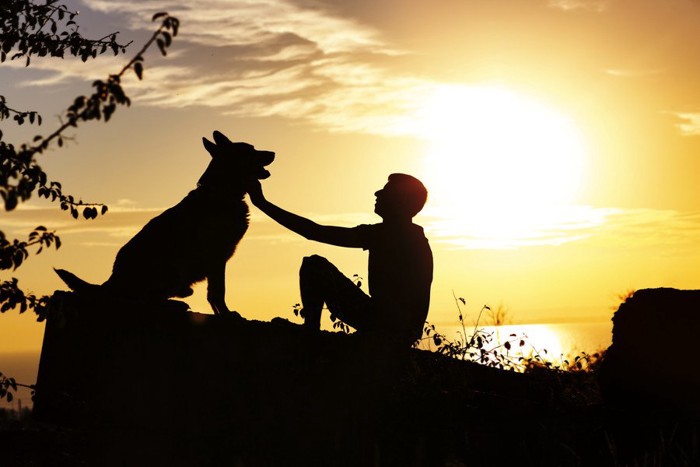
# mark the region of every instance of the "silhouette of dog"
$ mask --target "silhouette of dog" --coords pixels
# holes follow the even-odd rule
[[[206,278],[208,283],[207,299],[216,315],[230,312],[225,302],[225,270],[227,261],[231,258],[238,243],[248,228],[248,205],[243,201],[247,186],[253,179],[266,179],[271,174],[264,168],[274,160],[275,152],[256,150],[252,145],[241,142],[233,142],[216,130],[213,134],[214,143],[203,137],[204,146],[213,159],[193,190],[179,203],[148,222],[143,229],[121,248],[116,257],[111,277],[101,285],[89,284],[68,271],[56,269],[57,273],[70,288],[78,293],[92,291],[139,301],[158,302],[174,297],[189,297],[193,292],[191,286]]]

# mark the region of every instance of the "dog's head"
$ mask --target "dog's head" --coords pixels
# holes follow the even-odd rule
[[[214,131],[213,136],[214,142],[203,137],[203,145],[213,159],[199,181],[199,186],[212,185],[224,187],[234,183],[244,186],[246,181],[254,179],[264,179],[270,177],[270,172],[264,168],[274,161],[275,152],[258,150],[253,146],[244,142],[232,142],[219,131]]]

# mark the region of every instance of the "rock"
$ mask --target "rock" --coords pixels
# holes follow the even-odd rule
[[[613,318],[613,341],[606,354],[600,369],[601,390],[606,403],[615,408],[632,412],[675,413],[700,414],[700,373],[697,369],[698,347],[700,340],[700,290],[679,290],[668,288],[638,290],[620,306]]]
[[[58,291],[53,296],[45,333],[38,378],[34,410],[35,418],[70,431],[80,439],[71,445],[88,446],[73,453],[73,464],[121,465],[138,456],[142,465],[441,465],[455,461],[482,464],[499,459],[510,466],[511,460],[539,462],[546,455],[566,464],[580,439],[574,420],[589,422],[583,405],[568,395],[588,382],[589,375],[544,374],[532,375],[503,371],[418,350],[397,351],[354,335],[324,332],[312,334],[281,319],[272,323],[225,318],[183,311],[176,306],[138,306],[132,303],[101,302]],[[512,449],[496,450],[505,436]],[[551,444],[552,436],[566,437],[566,442]]]

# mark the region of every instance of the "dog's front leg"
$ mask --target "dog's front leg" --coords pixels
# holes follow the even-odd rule
[[[225,277],[226,263],[224,262],[213,268],[207,276],[207,283],[208,287],[207,294],[207,299],[214,312],[214,314],[219,315],[229,314],[230,312],[225,302]]]

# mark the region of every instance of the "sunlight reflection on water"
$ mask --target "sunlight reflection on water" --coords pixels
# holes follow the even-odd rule
[[[612,342],[612,322],[594,322],[590,323],[525,324],[521,325],[485,326],[479,327],[493,336],[493,342],[486,348],[492,348],[508,341],[512,342],[511,355],[518,355],[520,339],[524,340],[525,344],[522,348],[522,352],[525,356],[537,353],[549,359],[558,360],[563,356],[567,357],[579,354],[583,352],[590,354],[606,349]],[[460,340],[464,332],[461,326],[456,325],[446,326],[436,325],[436,330],[452,341]],[[468,339],[474,333],[474,326],[466,326],[466,332]],[[421,348],[436,348],[432,342],[425,341]]]

